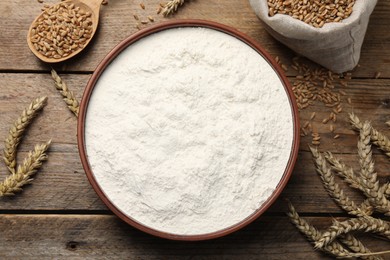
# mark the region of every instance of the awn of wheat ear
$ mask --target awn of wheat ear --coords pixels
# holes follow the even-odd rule
[[[15,122],[11,128],[10,127],[9,133],[5,141],[5,145],[3,158],[6,165],[9,171],[14,174],[16,165],[16,154],[17,148],[27,128],[35,117],[46,104],[47,100],[47,97],[41,97],[36,99],[25,109],[23,111],[21,115]]]
[[[26,131],[27,127],[31,122],[32,120],[43,107],[46,103],[48,97],[43,97],[35,99],[28,108],[24,109],[21,116],[19,117],[11,128],[9,135],[6,140],[6,148],[4,152],[4,160],[11,174],[0,183],[0,197],[13,195],[17,192],[21,191],[23,186],[32,182],[32,177],[41,167],[43,162],[48,158],[46,153],[51,143],[51,141],[41,144],[35,146],[34,150],[29,152],[22,164],[17,165],[16,163],[17,147]]]

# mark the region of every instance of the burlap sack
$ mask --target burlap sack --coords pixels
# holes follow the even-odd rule
[[[339,22],[326,23],[322,28],[315,28],[288,15],[278,14],[269,18],[267,0],[249,0],[252,7],[258,16],[263,22],[268,32],[275,38],[296,52],[337,73],[341,73],[353,69],[358,63],[360,57],[361,47],[363,42],[370,16],[378,0],[356,0],[352,13],[348,18]]]

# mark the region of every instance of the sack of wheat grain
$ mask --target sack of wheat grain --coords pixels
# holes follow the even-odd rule
[[[358,63],[363,42],[370,16],[378,0],[320,0],[316,1],[310,0],[249,0],[251,5],[258,16],[264,24],[267,31],[275,38],[296,52],[337,73],[341,73],[353,69]]]

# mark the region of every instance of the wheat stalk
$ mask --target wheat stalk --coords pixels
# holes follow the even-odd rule
[[[347,166],[338,159],[337,159],[332,153],[328,152],[324,155],[327,160],[331,165],[333,170],[348,183],[350,187],[358,189],[364,192],[364,188],[361,186],[357,175],[355,175],[353,170],[351,167]],[[390,197],[390,187],[389,183],[385,183],[381,188],[383,192],[386,197]],[[371,214],[367,214],[370,215],[372,214],[372,208],[369,204],[369,200],[365,200],[360,207],[364,206],[368,208],[370,208]]]
[[[9,170],[12,174],[15,174],[16,160],[16,156],[17,148],[22,138],[25,131],[34,118],[42,108],[46,105],[47,101],[47,97],[41,97],[36,99],[25,109],[23,111],[21,115],[15,122],[11,128],[10,128],[8,136],[5,141],[5,145],[3,158],[6,165]]]
[[[351,234],[347,234],[343,236],[341,236],[339,237],[339,241],[343,244],[345,245],[351,250],[356,253],[360,253],[365,254],[373,253],[366,247],[365,247],[363,243]],[[384,258],[371,255],[372,256],[362,256],[359,258],[370,260],[381,260]]]
[[[371,137],[371,126],[369,122],[365,122],[361,128],[358,143],[358,153],[360,158],[359,161],[361,169],[359,183],[363,187],[363,191],[369,200],[372,205],[379,211],[386,214],[386,215],[390,215],[390,202],[386,198],[384,194],[385,188],[384,186],[380,187],[374,168],[374,163],[372,157],[372,152],[370,143]]]
[[[350,167],[346,165],[337,158],[330,152],[326,152],[325,154],[325,158],[327,161],[331,166],[332,170],[334,170],[336,174],[344,179],[350,186],[351,187],[357,189],[362,189],[359,183],[358,177],[359,176],[355,175],[354,170]]]
[[[184,4],[185,0],[170,0],[165,4],[163,8],[162,13],[165,16],[167,16],[177,11],[177,10],[180,6]]]
[[[373,144],[377,146],[382,150],[383,150],[388,157],[390,157],[390,141],[387,137],[377,130],[371,126],[371,130],[370,135],[371,133],[370,139]],[[352,126],[352,128],[356,130],[361,131],[363,127],[363,123],[360,120],[354,113],[350,113],[349,116],[350,122]]]
[[[364,259],[370,259],[372,260],[381,258],[372,257],[375,255],[388,253],[390,253],[386,251],[382,252],[375,252],[373,253],[368,249],[357,239],[351,235],[348,235],[341,238],[343,242],[346,246],[350,247],[355,253],[353,253],[344,248],[338,241],[334,240],[326,245],[320,248],[319,249],[325,252],[338,258],[347,258],[360,257]],[[291,221],[297,228],[301,233],[305,235],[310,242],[316,243],[323,235],[321,231],[318,231],[315,227],[308,223],[305,219],[301,218],[295,209],[293,205],[289,202],[288,206],[290,211],[287,214]]]
[[[38,170],[41,166],[43,161],[45,161],[47,158],[46,152],[50,145],[51,141],[44,144],[36,145],[33,151],[30,151],[28,155],[24,161],[22,165],[19,166],[14,174],[8,176],[4,181],[0,183],[0,197],[5,196],[14,195],[16,192],[21,191],[23,186],[30,183],[33,179],[31,178]]]
[[[359,130],[358,152],[361,171],[359,175],[355,174],[352,168],[347,166],[329,152],[324,156],[315,149],[310,147],[317,171],[327,191],[337,204],[350,214],[354,214],[358,218],[352,218],[341,222],[336,221],[324,232],[320,232],[304,220],[299,217],[294,208],[290,205],[290,211],[288,214],[293,223],[302,233],[306,235],[309,241],[314,242],[316,248],[329,253],[333,254],[330,249],[336,249],[337,253],[345,251],[340,242],[346,246],[355,253],[355,257],[360,257],[366,259],[383,259],[375,255],[390,253],[389,251],[371,253],[360,241],[349,233],[356,231],[376,233],[390,240],[390,223],[370,216],[373,212],[373,207],[380,212],[390,215],[390,203],[385,196],[390,196],[390,184],[379,185],[374,163],[372,156],[371,143],[378,145],[390,158],[390,142],[388,138],[373,128],[369,122],[362,123],[356,115],[350,113],[350,120],[353,128]],[[342,190],[335,181],[332,171],[342,178],[353,188],[358,189],[363,192],[367,199],[358,206],[346,196]],[[334,254],[337,258],[341,258],[351,257],[352,252],[346,251],[348,256],[342,256]],[[329,163],[330,167],[326,164]]]
[[[318,240],[322,235],[320,231],[318,231],[315,227],[308,223],[305,219],[301,218],[291,203],[289,203],[289,211],[287,214],[291,221],[297,228],[300,232],[306,236],[310,242],[314,242]],[[330,254],[337,257],[348,257],[352,254],[347,250],[339,243],[337,241],[333,241],[333,242],[319,249]]]
[[[390,225],[386,222],[382,220],[367,216],[363,217],[355,218],[345,220],[341,222],[337,221],[334,221],[333,225],[329,227],[327,231],[323,233],[319,239],[315,243],[315,248],[321,248],[327,245],[332,242],[338,237],[343,234],[347,234],[352,231],[359,231],[376,233],[390,240]]]
[[[51,71],[51,75],[54,80],[55,84],[57,90],[59,90],[62,96],[70,111],[73,112],[76,117],[78,117],[79,109],[79,103],[75,97],[72,91],[69,90],[67,85],[66,84],[57,73],[53,68]]]
[[[338,205],[348,213],[352,215],[359,216],[363,216],[371,214],[370,208],[360,208],[351,200],[344,194],[344,192],[335,181],[330,169],[327,165],[325,160],[321,153],[318,152],[317,149],[310,147],[311,152],[316,166],[316,170],[320,177],[323,182],[324,186],[328,193],[335,201]],[[365,204],[362,205],[365,206]]]
[[[384,192],[387,197],[390,197],[390,184],[388,183],[387,183],[383,185],[383,188]]]

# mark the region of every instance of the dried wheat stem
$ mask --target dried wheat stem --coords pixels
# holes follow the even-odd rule
[[[333,170],[348,183],[350,187],[363,191],[363,187],[360,185],[359,180],[359,176],[358,176],[354,174],[354,170],[350,167],[346,165],[332,154],[331,152],[325,152],[325,157]],[[385,191],[385,196],[390,197],[390,183],[385,183],[387,184],[383,184],[383,188]]]
[[[389,251],[375,252],[371,252],[358,240],[352,236],[345,233],[345,235],[341,238],[346,245],[357,253],[353,253],[344,248],[335,238],[322,247],[319,247],[319,249],[336,257],[337,258],[345,258],[360,257],[364,259],[382,259],[380,258],[368,258],[371,256],[390,253]],[[316,243],[327,234],[319,231],[313,226],[306,221],[305,219],[301,218],[291,203],[289,203],[289,211],[287,214],[292,222],[298,229],[301,233],[305,235],[310,242]],[[375,220],[371,221],[372,217],[368,217],[369,220],[366,222],[380,222],[378,224],[383,224],[381,220]],[[372,223],[374,227],[375,223]],[[386,223],[383,225],[387,225]],[[372,230],[369,231],[372,232]]]
[[[364,259],[382,259],[380,258],[368,258],[371,256],[382,254],[386,254],[390,251],[376,252],[369,252],[369,250],[362,245],[360,241],[355,238],[351,236],[349,237],[345,236],[343,238],[347,246],[351,245],[351,250],[356,250],[356,253],[352,253],[342,246],[339,242],[335,240],[320,248],[319,249],[325,252],[338,258],[347,258],[360,257]],[[318,231],[315,227],[308,223],[305,219],[301,218],[291,203],[289,203],[289,211],[287,214],[292,222],[298,229],[301,233],[305,235],[310,242],[315,242],[319,240],[323,236],[322,232]]]
[[[67,85],[66,84],[60,77],[54,69],[51,70],[51,75],[54,80],[56,88],[58,89],[63,97],[63,99],[67,105],[70,111],[74,113],[76,117],[78,117],[79,109],[79,103],[76,99],[72,91],[69,90]]]
[[[372,157],[372,151],[370,143],[371,130],[371,126],[369,122],[365,122],[360,132],[358,144],[359,164],[360,162],[361,172],[362,177],[363,177],[367,179],[367,183],[373,185],[377,180],[374,167],[374,163]]]
[[[380,219],[372,218],[374,217],[364,216],[366,217],[352,218],[341,222],[337,221],[334,221],[333,225],[329,227],[327,231],[323,233],[319,239],[315,243],[315,248],[321,248],[327,245],[332,242],[338,237],[343,234],[347,234],[352,231],[359,231],[376,233],[390,240],[390,225],[386,222]]]
[[[42,108],[46,105],[47,97],[41,97],[36,99],[25,109],[23,111],[21,115],[15,122],[11,128],[10,127],[9,133],[5,141],[5,145],[3,158],[6,165],[9,170],[12,174],[15,174],[17,145],[18,146],[22,138],[25,131],[34,118]]]
[[[371,135],[370,139],[372,142],[374,144],[384,151],[387,156],[390,157],[390,141],[387,137],[377,130],[375,128],[371,127]],[[360,120],[354,113],[350,113],[349,115],[350,121],[352,128],[359,131],[363,128],[363,124]]]
[[[359,137],[358,146],[359,161],[361,169],[359,182],[363,189],[364,194],[366,195],[372,205],[380,212],[390,215],[390,202],[386,198],[384,194],[385,187],[380,187],[374,168],[374,163],[372,157],[372,152],[370,143],[371,137],[371,126],[369,122],[365,122],[361,128]]]
[[[370,213],[366,208],[364,210],[360,208],[351,200],[344,194],[344,192],[335,181],[330,169],[326,163],[326,161],[322,154],[318,152],[315,148],[310,147],[311,152],[316,166],[316,171],[320,176],[325,188],[330,196],[332,197],[339,206],[347,212],[352,215],[359,216],[364,216]]]
[[[340,236],[339,240],[342,244],[346,245],[349,249],[356,253],[364,253],[362,254],[373,253],[366,247],[365,247],[363,243],[351,234],[347,234],[343,236]],[[382,257],[370,256],[363,256],[360,258],[370,260],[380,260],[384,259]]]
[[[325,152],[325,157],[327,161],[331,166],[332,170],[334,170],[336,174],[344,179],[350,186],[351,187],[357,189],[361,189],[358,179],[358,176],[355,175],[353,170],[352,167],[350,167],[346,165],[332,154],[331,152]]]
[[[165,16],[167,16],[177,11],[177,10],[180,6],[184,4],[185,0],[170,0],[165,4],[163,8],[162,13]]]
[[[390,184],[389,183],[385,183],[384,185],[383,183],[383,188],[384,192],[387,197],[390,197]]]
[[[38,170],[41,166],[43,161],[45,161],[47,158],[46,152],[50,145],[51,141],[40,145],[36,145],[33,151],[30,151],[26,159],[24,160],[23,164],[18,167],[16,173],[9,176],[2,182],[0,184],[0,197],[4,196],[13,195],[17,192],[22,190],[23,186],[30,183],[33,179],[31,178]]]
[[[301,233],[305,235],[310,242],[314,242],[318,240],[322,235],[320,231],[318,231],[315,227],[311,225],[305,220],[299,216],[299,215],[291,203],[289,203],[289,211],[287,214],[289,217],[291,221],[298,229]],[[345,249],[339,242],[335,241],[334,241],[319,249],[330,254],[337,257],[352,257],[351,255],[352,253]]]

